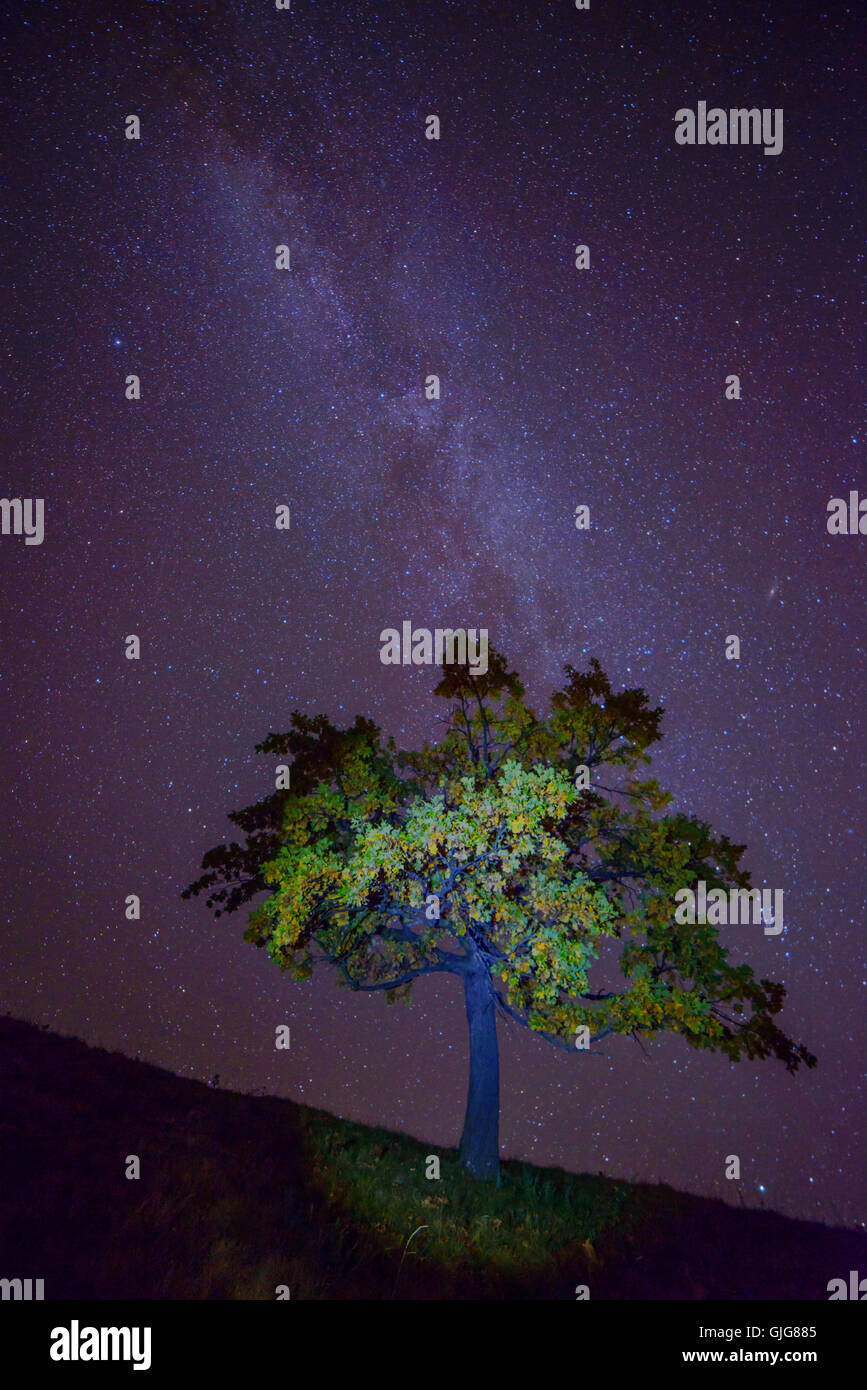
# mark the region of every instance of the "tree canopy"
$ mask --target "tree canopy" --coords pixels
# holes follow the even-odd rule
[[[528,705],[521,681],[493,649],[485,676],[458,665],[447,668],[434,693],[450,704],[443,738],[414,752],[401,750],[365,717],[341,731],[325,717],[293,713],[288,734],[269,734],[256,751],[291,761],[291,786],[229,816],[246,838],[206,854],[203,875],[184,895],[204,894],[218,916],[267,895],[251,909],[246,936],[298,980],[308,979],[317,958],[331,961],[351,989],[385,991],[390,1001],[407,996],[419,975],[483,973],[493,1008],[560,1046],[574,1050],[577,1030],[586,1028],[591,1043],[611,1033],[645,1036],[677,1032],[693,1047],[718,1050],[732,1059],[777,1057],[792,1072],[816,1059],[776,1026],[786,993],[782,984],[756,978],[748,964],[732,964],[714,925],[676,923],[674,894],[703,880],[709,888],[751,887],[740,862],[745,850],[696,817],[670,810],[671,798],[646,771],[663,715],[639,688],[615,692],[596,659],[582,673],[567,664],[565,682],[541,717]]]

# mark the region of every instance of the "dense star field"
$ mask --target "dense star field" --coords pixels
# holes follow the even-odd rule
[[[364,713],[407,748],[439,735],[436,669],[381,664],[380,631],[401,626],[485,628],[542,709],[566,664],[598,659],[616,687],[638,685],[667,710],[652,770],[682,808],[743,844],[754,885],[785,891],[785,932],[721,928],[733,956],[789,990],[780,1025],[819,1057],[812,1072],[694,1052],[682,1040],[607,1038],[596,1057],[569,1056],[516,1027],[501,1027],[503,1153],[542,1164],[651,1181],[828,1223],[863,1224],[864,783],[864,536],[828,534],[828,501],[865,488],[856,379],[856,22],[853,7],[616,3],[309,3],[94,3],[4,7],[6,148],[2,168],[6,298],[3,496],[45,499],[44,543],[0,536],[4,921],[0,945],[0,1010],[232,1089],[266,1091],[453,1147],[466,1102],[466,1025],[458,980],[420,979],[409,1007],[335,989],[329,969],[297,985],[242,939],[243,914],[213,922],[202,901],[180,900],[208,847],[234,837],[225,816],[273,789],[275,763],[252,748],[297,709],[345,724]],[[698,104],[783,110],[783,148],[676,144],[675,112]],[[728,1154],[741,1156],[742,1183],[723,1177]],[[141,921],[124,919],[127,895],[141,895]],[[275,1027],[290,1024],[291,1049],[274,1050]],[[125,659],[126,635],[140,635],[141,660]],[[275,248],[291,248],[291,271],[276,269]],[[140,376],[141,400],[125,399],[128,375]],[[740,376],[742,399],[725,399],[729,375]],[[289,530],[274,527],[278,505],[292,509]],[[124,137],[129,114],[140,117],[140,140]]]

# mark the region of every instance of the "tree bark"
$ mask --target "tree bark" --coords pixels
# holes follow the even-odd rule
[[[499,1180],[499,1065],[494,994],[489,972],[479,961],[464,973],[465,1001],[469,1032],[470,1070],[466,1114],[459,1152],[461,1162],[473,1177],[479,1180]]]

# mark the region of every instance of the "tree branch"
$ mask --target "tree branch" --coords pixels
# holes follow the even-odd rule
[[[523,1017],[508,1004],[499,991],[494,989],[494,998],[504,1014],[521,1025],[533,1034],[570,1053],[577,1051],[573,1044],[555,1034],[531,1028],[527,1020]],[[590,1039],[591,1046],[616,1030],[606,1029]],[[595,1056],[605,1056],[609,1054],[592,1052],[588,1049],[579,1049]]]
[[[393,979],[369,984],[363,984],[355,980],[350,974],[345,962],[337,962],[342,975],[353,990],[360,991],[373,991],[394,988],[412,981],[420,975],[443,972],[449,973],[450,967],[439,964],[416,967]],[[461,973],[455,970],[450,973]]]

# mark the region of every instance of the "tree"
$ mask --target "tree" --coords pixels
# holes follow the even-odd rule
[[[526,703],[520,679],[492,649],[487,675],[473,675],[466,666],[450,666],[434,693],[451,703],[442,740],[417,752],[402,751],[361,716],[346,730],[296,712],[288,734],[269,734],[256,751],[292,760],[291,786],[229,817],[247,838],[206,853],[203,876],[184,891],[185,898],[203,892],[218,917],[268,894],[250,913],[246,937],[298,980],[309,979],[316,956],[336,965],[345,984],[355,990],[384,990],[389,1002],[407,996],[419,976],[446,971],[463,980],[470,1046],[469,1089],[459,1156],[470,1173],[481,1180],[498,1176],[499,1072],[496,1016],[514,1020],[569,1051],[612,1034],[679,1033],[694,1048],[715,1049],[732,1059],[777,1057],[791,1073],[817,1059],[782,1033],[774,1021],[786,997],[783,985],[755,978],[748,965],[732,965],[712,925],[678,925],[674,894],[683,887],[750,888],[749,876],[738,864],[745,850],[694,817],[667,811],[671,798],[653,779],[638,776],[660,734],[661,708],[651,709],[642,689],[614,691],[596,659],[583,674],[566,665],[567,681],[541,719]]]

